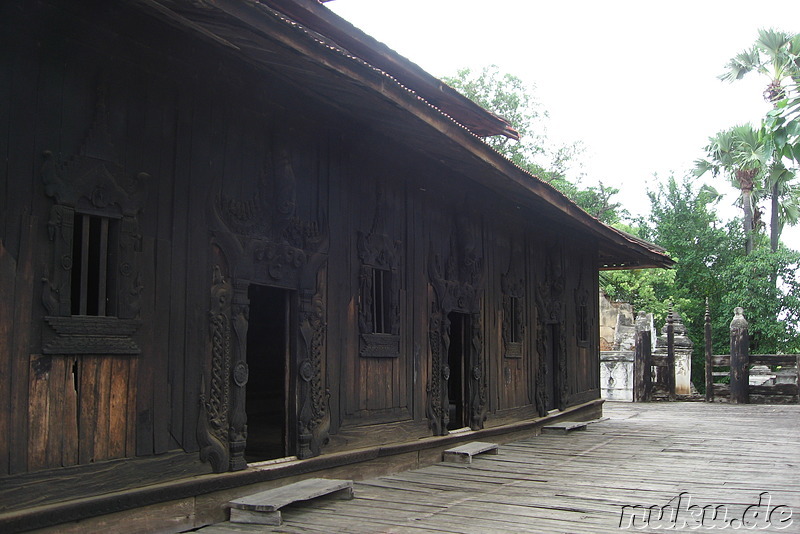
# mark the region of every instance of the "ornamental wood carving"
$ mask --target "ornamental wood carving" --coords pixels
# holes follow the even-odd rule
[[[539,355],[539,363],[536,376],[536,405],[540,415],[545,417],[551,404],[562,410],[566,408],[566,404],[568,392],[566,354],[565,305],[565,277],[559,249],[550,246],[546,255],[544,279],[536,286],[537,324],[537,348]],[[553,385],[553,399],[548,398],[546,382],[549,379]],[[548,351],[552,352],[552,366],[548,362]]]
[[[503,341],[505,358],[522,358],[525,332],[525,287],[524,258],[522,248],[518,245],[513,247],[509,262],[509,266],[506,273],[501,276],[501,286],[503,305],[502,337]]]
[[[358,233],[358,254],[361,265],[359,271],[359,299],[358,303],[359,353],[361,357],[400,357],[400,286],[402,258],[402,242],[391,238],[387,235],[385,220],[387,209],[386,197],[383,188],[379,187],[376,194],[375,212],[370,234]],[[389,274],[388,301],[379,303],[389,311],[383,319],[379,328],[375,323],[375,291],[384,291],[384,287],[374,288],[376,278],[375,274],[376,270]],[[386,281],[382,276],[381,281]]]
[[[590,333],[593,322],[593,318],[590,314],[590,293],[589,289],[585,287],[583,273],[585,272],[583,262],[581,262],[579,273],[579,282],[577,287],[574,291],[575,321],[575,337],[577,345],[582,348],[589,347]]]
[[[211,364],[208,390],[206,394],[206,378],[202,378],[201,385],[199,420],[197,437],[200,448],[200,457],[202,461],[210,463],[214,472],[228,471],[230,458],[228,439],[229,434],[228,415],[231,384],[228,378],[231,371],[231,316],[232,286],[223,274],[220,266],[216,265],[213,270],[209,312],[211,345]]]
[[[430,427],[435,435],[444,435],[448,434],[449,412],[448,381],[450,377],[450,369],[447,360],[450,343],[450,322],[447,315],[454,311],[470,315],[472,335],[466,368],[469,376],[467,381],[469,424],[473,430],[481,429],[486,419],[487,401],[487,391],[482,352],[483,347],[480,298],[484,280],[483,261],[475,226],[480,224],[471,221],[465,213],[456,219],[455,230],[451,235],[450,252],[443,270],[441,257],[434,252],[432,244],[429,254],[429,279],[435,293],[435,300],[432,304],[429,322],[429,338],[432,368],[427,386],[428,402],[426,410]]]
[[[299,444],[297,456],[302,459],[319,455],[323,446],[329,442],[330,418],[329,401],[330,393],[323,382],[325,337],[327,328],[322,286],[315,292],[305,291],[301,292],[300,316],[300,329],[303,347],[299,356],[301,359],[298,367],[300,403],[298,421],[298,438]]]
[[[277,148],[259,176],[253,177],[255,192],[251,195],[232,196],[224,192],[221,179],[209,198],[207,211],[211,234],[211,242],[229,267],[226,286],[231,304],[225,313],[212,314],[212,339],[226,331],[230,340],[225,351],[212,342],[210,399],[214,398],[214,379],[220,372],[227,389],[216,388],[217,394],[229,392],[217,401],[225,416],[224,423],[212,410],[204,409],[200,427],[204,435],[197,439],[206,444],[201,458],[210,460],[215,470],[238,470],[246,468],[244,453],[247,437],[247,417],[245,409],[246,384],[249,372],[246,359],[249,301],[247,294],[250,283],[298,291],[300,311],[295,315],[298,351],[289,358],[294,370],[291,375],[296,384],[288,390],[297,392],[295,413],[286,414],[297,426],[297,457],[305,458],[317,455],[328,441],[329,426],[328,396],[324,374],[325,348],[325,291],[319,280],[327,261],[328,225],[324,215],[314,221],[301,219],[296,213],[295,177],[288,150],[282,146]],[[227,424],[224,437],[215,428],[221,424]],[[219,287],[218,277],[216,273],[211,287]],[[225,454],[219,451],[220,446],[225,447]]]
[[[130,172],[122,162],[117,145],[122,142],[109,132],[106,100],[107,86],[103,83],[99,84],[94,119],[78,152],[66,159],[48,149],[42,153],[41,177],[45,187],[45,194],[54,200],[47,225],[48,235],[52,245],[52,261],[43,268],[41,302],[47,314],[45,336],[52,335],[43,341],[43,352],[50,354],[139,354],[140,350],[132,338],[140,325],[140,297],[144,287],[140,270],[142,241],[138,218],[145,205],[146,185],[150,177],[145,172]],[[107,302],[114,302],[114,309],[100,313],[76,314],[72,300],[72,269],[82,258],[73,258],[73,240],[77,219],[90,216],[103,219],[106,228],[113,227],[114,231],[107,234],[107,254],[115,259],[104,279],[90,282],[105,285],[108,279],[115,280],[113,294],[107,295],[100,305],[104,309]]]

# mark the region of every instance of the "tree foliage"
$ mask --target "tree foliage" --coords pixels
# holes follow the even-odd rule
[[[445,81],[484,107],[510,120],[523,136],[519,142],[493,138],[486,141],[518,165],[553,185],[595,218],[664,247],[678,263],[673,270],[652,269],[601,273],[600,285],[613,299],[631,302],[635,309],[654,313],[658,327],[664,324],[670,304],[682,315],[695,346],[693,371],[695,384],[703,386],[703,330],[707,299],[712,319],[714,352],[718,354],[728,352],[729,326],[734,307],[743,306],[750,325],[753,351],[800,353],[800,282],[796,276],[800,263],[800,253],[778,247],[771,253],[768,241],[759,229],[757,202],[774,192],[775,181],[781,180],[783,220],[790,224],[796,218],[798,202],[790,202],[799,197],[788,174],[780,175],[780,163],[798,162],[799,150],[795,153],[800,133],[800,100],[783,78],[785,100],[778,101],[762,127],[738,126],[711,139],[704,162],[697,163],[697,170],[724,176],[746,197],[742,217],[725,223],[717,217],[717,204],[722,196],[714,187],[699,184],[688,176],[679,181],[672,176],[648,193],[651,208],[649,216],[633,221],[633,227],[622,224],[631,217],[614,198],[620,191],[602,184],[582,188],[578,179],[570,179],[567,171],[582,150],[578,144],[552,148],[545,134],[546,111],[531,95],[532,87],[493,66],[476,73],[464,68]],[[743,222],[749,216],[751,221],[746,230]],[[753,241],[745,250],[746,236]],[[783,168],[791,171],[791,164]]]
[[[553,145],[548,138],[546,128],[548,113],[544,107],[535,97],[535,86],[528,85],[515,75],[501,72],[495,64],[476,72],[468,68],[459,69],[455,76],[442,78],[446,83],[486,109],[506,119],[516,128],[520,135],[519,141],[500,136],[488,137],[485,142],[517,165],[559,190],[591,215],[606,223],[617,223],[628,214],[619,203],[612,199],[620,190],[600,184],[581,188],[579,177],[568,177],[569,169],[583,153],[583,147],[579,142],[563,145]]]
[[[682,316],[695,347],[693,359],[693,380],[696,385],[703,385],[704,354],[704,320],[707,298],[712,321],[714,353],[723,354],[729,352],[729,326],[735,307],[742,306],[750,324],[751,350],[755,353],[800,353],[800,281],[797,277],[800,266],[800,253],[781,247],[775,253],[771,252],[763,236],[757,239],[752,254],[746,255],[741,247],[743,236],[740,221],[721,222],[716,213],[716,205],[720,198],[716,190],[708,186],[697,187],[689,176],[680,181],[672,177],[649,193],[651,212],[647,218],[638,220],[635,227],[623,228],[665,248],[678,263],[673,270],[616,271],[601,274],[601,287],[613,298],[631,302],[635,309],[654,313],[657,325],[663,325],[670,301]],[[776,284],[772,282],[776,272],[778,279]]]
[[[509,73],[503,73],[495,64],[483,68],[479,73],[467,68],[459,69],[454,77],[444,77],[443,81],[484,108],[508,120],[520,134],[520,141],[501,136],[493,136],[486,139],[488,144],[519,166],[535,174],[540,174],[546,169],[536,162],[546,153],[547,139],[544,127],[548,114],[540,102],[534,97],[535,87],[526,85],[519,77]]]
[[[794,181],[797,171],[792,165],[800,162],[800,142],[798,144],[800,103],[798,96],[798,81],[800,77],[800,34],[793,34],[771,29],[760,29],[756,41],[751,48],[742,52],[730,60],[720,78],[729,81],[736,81],[754,71],[770,80],[763,94],[764,99],[773,106],[773,110],[768,113],[757,132],[766,157],[759,155],[760,172],[753,171],[756,187],[761,186],[770,200],[770,247],[773,253],[778,250],[780,236],[785,224],[795,225],[800,211],[798,186]],[[749,221],[745,215],[745,226]],[[752,242],[748,235],[748,246]]]

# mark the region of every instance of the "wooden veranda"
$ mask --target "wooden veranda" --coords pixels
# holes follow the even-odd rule
[[[754,528],[761,532],[796,532],[800,521],[800,406],[739,405],[695,403],[663,403],[643,404],[605,403],[605,419],[587,425],[586,431],[541,435],[501,446],[498,455],[477,456],[470,465],[442,463],[421,469],[356,482],[354,500],[318,500],[286,507],[281,527],[219,524],[201,529],[202,534],[242,532],[459,533],[520,532],[604,533],[622,530],[696,532],[712,528]]]

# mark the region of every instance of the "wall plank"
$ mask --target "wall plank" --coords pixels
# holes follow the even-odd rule
[[[79,424],[78,407],[78,361],[76,357],[62,357],[63,365],[60,379],[64,393],[64,405],[62,413],[62,426],[63,430],[62,449],[62,466],[68,466],[76,465],[79,460],[79,435],[78,428]]]
[[[14,307],[15,314],[13,322],[15,330],[14,347],[11,353],[12,365],[11,433],[10,470],[12,474],[28,471],[27,446],[29,442],[27,408],[29,401],[29,362],[31,339],[30,339],[34,273],[33,260],[38,222],[37,216],[23,215],[22,220],[22,238],[20,246],[20,254],[17,272]]]
[[[14,325],[15,280],[17,268],[16,262],[4,245],[0,238],[0,436],[11,436],[12,414],[12,406],[11,401],[13,360],[11,356],[13,354],[15,330]],[[9,473],[11,439],[0,439],[0,476],[4,475]]]
[[[50,374],[52,363],[52,356],[31,355],[29,359],[29,381],[28,424],[28,470],[38,470],[48,467],[47,460],[47,453],[48,435],[50,428],[49,420],[50,398]]]

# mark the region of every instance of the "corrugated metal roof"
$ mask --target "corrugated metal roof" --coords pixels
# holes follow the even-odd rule
[[[668,267],[675,263],[659,247],[603,224],[589,215],[554,187],[525,171],[487,145],[477,134],[451,115],[426,99],[420,93],[390,72],[371,63],[322,33],[309,28],[276,8],[278,4],[294,7],[313,5],[330,13],[328,24],[336,25],[336,36],[351,31],[358,34],[362,41],[380,48],[380,56],[387,57],[393,52],[351,25],[313,0],[215,0],[211,2],[191,0],[133,0],[186,27],[198,31],[217,45],[221,44],[266,67],[279,70],[283,65],[276,63],[276,48],[285,47],[300,56],[285,61],[304,61],[302,70],[293,65],[293,73],[307,77],[309,84],[306,88],[343,96],[345,89],[358,105],[368,106],[363,97],[368,94],[391,103],[384,111],[402,115],[401,120],[385,120],[386,129],[413,130],[414,135],[404,135],[403,141],[418,150],[436,153],[431,157],[447,162],[454,170],[479,183],[511,197],[513,201],[526,205],[578,230],[582,229],[600,240],[600,269]],[[414,117],[432,129],[421,130],[411,118]],[[351,80],[355,85],[349,85],[344,80]]]

